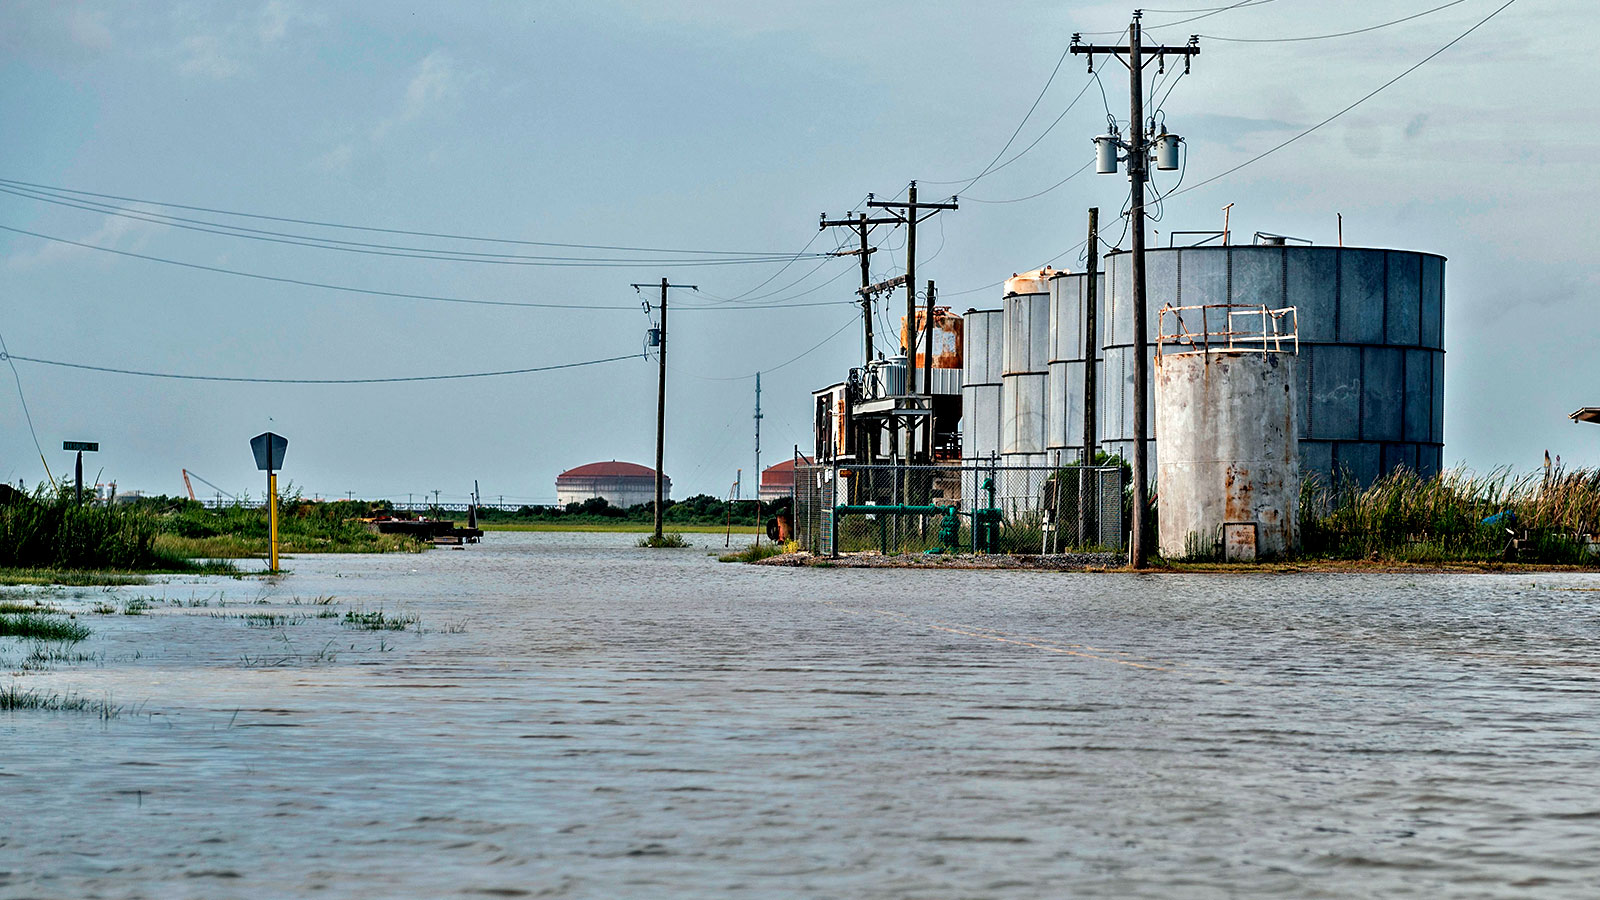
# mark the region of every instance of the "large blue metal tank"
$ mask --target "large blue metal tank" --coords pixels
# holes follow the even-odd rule
[[[1303,475],[1314,475],[1325,483],[1341,472],[1366,485],[1383,472],[1403,465],[1429,475],[1443,467],[1444,258],[1434,254],[1397,250],[1308,246],[1252,245],[1163,248],[1147,250],[1147,336],[1152,355],[1160,307],[1229,303],[1298,308],[1300,351],[1297,372],[1300,468]],[[1106,257],[1101,425],[1105,450],[1132,454],[1132,323],[1130,255],[1124,252]],[[1160,436],[1154,434],[1153,391],[1148,412],[1152,425],[1151,472]]]

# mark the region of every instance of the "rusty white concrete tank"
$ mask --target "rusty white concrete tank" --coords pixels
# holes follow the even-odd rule
[[[1295,365],[1297,345],[1292,309],[1270,310],[1264,307],[1212,306],[1162,310],[1154,375],[1155,429],[1162,442],[1157,470],[1160,555],[1170,558],[1220,555],[1238,561],[1281,556],[1298,548],[1299,486]]]

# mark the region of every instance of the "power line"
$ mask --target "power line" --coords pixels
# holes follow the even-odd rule
[[[184,223],[196,220],[170,220],[164,217],[37,196],[0,186],[0,193],[37,200],[86,211],[192,231],[269,243],[375,256],[495,265],[547,267],[573,267],[716,266],[775,263],[789,258],[781,255],[758,257],[729,257],[700,259],[672,258],[642,258],[516,255],[512,254],[481,254],[335,240],[265,231],[260,229],[239,229],[232,226],[209,227]]]
[[[606,311],[611,310],[636,310],[636,305],[614,305],[492,300],[363,288],[201,264],[103,246],[0,224],[0,230],[91,250],[173,266],[270,282],[372,296],[485,306]],[[730,309],[749,309],[778,308],[775,304],[771,306],[728,307]],[[781,304],[786,307],[797,307],[805,304]]]
[[[315,384],[319,385],[392,383],[455,380],[523,374],[590,366],[630,359],[641,359],[645,356],[639,353],[572,363],[484,372],[437,375],[349,379],[297,379],[194,375],[133,370],[22,356],[0,351],[7,361],[18,360],[37,364],[123,375],[195,381],[243,383],[296,384]]]
[[[1240,1],[1226,6],[1211,8],[1191,17],[1160,24],[1146,26],[1147,30],[1170,27],[1185,24],[1207,18],[1225,12],[1245,7],[1257,6],[1272,2],[1274,0],[1238,0]],[[1150,13],[1154,10],[1145,10]]]
[[[1467,0],[1451,0],[1451,1],[1424,11],[1376,25],[1342,32],[1308,36],[1277,38],[1246,38],[1205,35],[1199,36],[1212,40],[1245,43],[1282,43],[1311,41],[1350,36],[1369,32],[1409,21],[1458,5]]]
[[[63,194],[68,194],[237,217],[329,228],[399,235],[512,245],[637,252],[753,256],[771,255],[783,258],[783,254],[758,254],[739,251],[725,251],[537,241],[369,226],[310,219],[267,215],[201,206],[159,201],[80,190],[0,177],[0,184],[53,191]]]
[[[840,328],[805,351],[778,365],[765,367],[761,370],[764,374],[774,372],[802,359],[826,345],[845,331],[857,323],[857,318],[853,315]],[[746,375],[727,377],[719,377],[703,376],[674,368],[674,371],[702,381],[727,382],[739,381],[754,377],[754,373]]]
[[[967,196],[962,198],[972,202],[995,204],[1008,204],[1033,199],[1053,191],[1072,180],[1084,171],[1093,163],[1091,159],[1069,175],[1049,187],[1035,193],[1025,196],[1007,199],[983,199]]]
[[[1474,32],[1518,0],[1508,0],[1468,29],[1408,68],[1354,102],[1325,119],[1261,153],[1229,169],[1186,188],[1169,193],[1168,198],[1186,193],[1218,180],[1254,163],[1325,126],[1415,71]]]
[[[36,432],[26,400],[19,374],[10,356],[2,334],[0,336],[0,357],[4,357],[13,374],[22,409],[34,444],[46,471],[47,477],[53,484],[54,480],[41,447],[38,441]]]
[[[1015,140],[1042,100],[1071,51],[1069,46],[1059,58],[1042,88],[1030,107],[1000,150],[985,168],[965,183],[956,193],[963,191],[991,172]]]
[[[1024,156],[1042,141],[1065,117],[1093,84],[1093,79],[1088,79],[1078,93],[1044,131],[1039,134],[1029,145],[1005,161],[989,170],[987,174],[992,174],[1005,168]],[[939,185],[958,184],[967,179],[960,179],[951,181],[926,181],[920,183]]]

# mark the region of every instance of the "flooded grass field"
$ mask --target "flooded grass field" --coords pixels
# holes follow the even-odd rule
[[[295,558],[279,582],[194,577],[126,588],[10,589],[3,599],[73,611],[92,636],[70,645],[0,637],[3,687],[101,707],[0,711],[0,896],[11,897],[962,897],[1593,897],[1600,871],[1600,577],[1584,574],[1144,576],[1021,572],[780,569],[717,563],[706,550],[639,551],[631,534],[498,533],[464,552]]]

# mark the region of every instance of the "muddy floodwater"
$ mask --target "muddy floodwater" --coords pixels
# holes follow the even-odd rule
[[[68,589],[38,595],[94,628],[70,659],[24,666],[29,644],[0,638],[4,685],[113,701],[120,712],[0,712],[0,897],[362,897],[828,898],[1237,897],[1596,897],[1600,882],[1600,577],[1582,574],[1146,576],[1014,572],[780,569],[716,563],[705,550],[638,551],[631,535],[493,534],[480,546],[415,555],[296,557],[282,580],[186,579],[114,590]],[[370,630],[376,612],[404,630]]]

